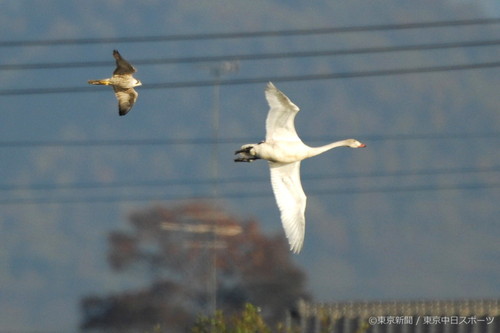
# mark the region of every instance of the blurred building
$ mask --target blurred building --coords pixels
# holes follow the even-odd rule
[[[299,302],[295,311],[290,313],[289,324],[299,325],[301,333],[437,333],[500,333],[500,299],[490,299],[486,300],[426,301],[379,301],[341,302],[325,304],[316,304],[303,301]]]

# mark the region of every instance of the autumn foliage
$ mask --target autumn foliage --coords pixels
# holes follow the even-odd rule
[[[86,296],[81,302],[83,316],[82,329],[138,329],[147,330],[156,325],[169,332],[184,331],[191,326],[200,314],[211,314],[215,294],[217,309],[229,314],[244,310],[244,305],[249,302],[262,308],[261,315],[272,324],[282,320],[286,311],[292,308],[298,299],[307,296],[305,290],[305,275],[293,262],[284,236],[268,236],[262,232],[257,221],[251,219],[243,221],[220,208],[208,203],[194,202],[187,204],[169,207],[155,206],[132,213],[129,218],[130,228],[126,231],[112,231],[108,238],[109,245],[108,260],[110,266],[116,273],[145,275],[150,282],[139,290],[128,290],[116,295]]]

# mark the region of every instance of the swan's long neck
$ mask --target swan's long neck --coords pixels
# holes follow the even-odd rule
[[[308,157],[312,157],[323,153],[331,149],[344,146],[348,146],[347,140],[340,140],[342,141],[337,141],[323,146],[317,147],[310,147]]]

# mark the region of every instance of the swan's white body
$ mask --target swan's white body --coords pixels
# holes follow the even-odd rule
[[[234,161],[239,162],[250,162],[257,159],[264,159],[269,161],[272,187],[276,201],[281,213],[281,220],[292,251],[297,254],[302,249],[305,231],[305,218],[306,196],[302,188],[300,177],[300,161],[307,158],[317,155],[336,147],[345,146],[356,148],[366,147],[366,145],[354,139],[343,140],[319,147],[310,147],[304,144],[298,136],[294,126],[294,119],[299,110],[297,106],[291,102],[289,98],[276,88],[273,84],[269,83],[265,92],[266,98],[270,107],[266,122],[266,138],[264,142],[244,145],[236,153],[241,155]]]

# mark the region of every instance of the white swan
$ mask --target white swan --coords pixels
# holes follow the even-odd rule
[[[353,148],[359,148],[366,147],[366,145],[354,139],[343,140],[319,147],[310,147],[304,144],[298,136],[294,126],[294,119],[299,110],[297,106],[291,102],[289,98],[279,90],[270,82],[264,92],[270,108],[266,121],[266,140],[260,143],[243,145],[235,154],[240,154],[234,162],[251,162],[257,159],[264,159],[269,161],[272,187],[276,201],[281,213],[281,219],[291,250],[295,253],[299,253],[303,245],[305,229],[305,218],[306,196],[302,188],[300,178],[300,161],[307,158],[317,155],[336,147],[345,146]]]

